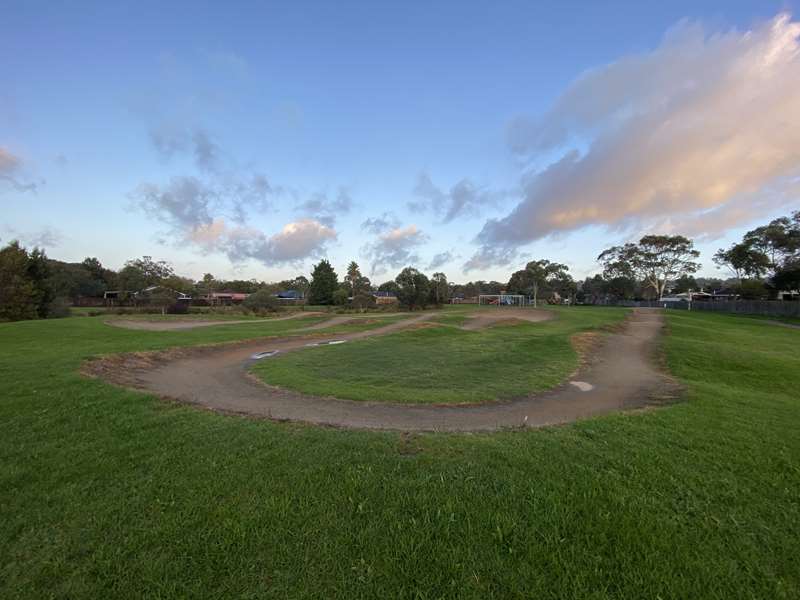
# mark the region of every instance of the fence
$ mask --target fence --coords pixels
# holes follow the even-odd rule
[[[629,301],[622,302],[618,305],[635,307],[670,308],[684,310],[688,309],[702,311],[747,314],[782,317],[800,317],[800,301],[737,300],[735,301],[693,301],[690,306],[688,302]]]

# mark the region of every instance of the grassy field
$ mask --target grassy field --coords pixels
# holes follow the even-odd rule
[[[664,345],[669,366],[688,386],[687,402],[644,413],[615,415],[555,428],[484,435],[409,435],[319,428],[216,415],[82,378],[76,372],[83,360],[95,354],[160,348],[287,332],[303,323],[292,321],[159,333],[111,329],[95,318],[0,324],[0,598],[165,598],[169,597],[326,598],[797,598],[800,594],[800,361],[798,332],[749,319],[701,313],[668,313],[670,333]]]
[[[556,311],[559,318],[549,322],[490,327],[479,331],[466,331],[456,328],[467,319],[463,314],[444,314],[436,320],[455,327],[437,327],[412,330],[385,337],[367,339],[341,346],[317,348],[260,362],[253,371],[271,384],[311,394],[356,400],[374,400],[407,403],[472,403],[519,397],[556,386],[577,368],[578,358],[570,343],[571,334],[618,323],[628,313],[627,309],[576,307]]]

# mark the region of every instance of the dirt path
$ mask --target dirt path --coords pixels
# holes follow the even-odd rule
[[[323,314],[318,312],[298,312],[287,316],[264,319],[236,320],[186,320],[164,321],[155,321],[128,319],[115,319],[106,321],[105,324],[112,326],[135,330],[154,331],[171,331],[192,329],[202,327],[250,323],[250,324],[265,323],[293,319],[305,316],[317,316]]]
[[[412,431],[483,431],[514,427],[537,427],[567,422],[615,411],[662,403],[675,398],[678,392],[676,384],[659,372],[654,359],[657,341],[663,325],[663,316],[660,310],[637,309],[618,332],[607,335],[595,352],[595,359],[584,365],[571,381],[549,392],[512,401],[473,405],[450,406],[440,405],[405,405],[376,402],[360,402],[310,396],[266,385],[247,373],[255,353],[274,350],[281,352],[300,349],[311,343],[320,343],[320,338],[287,338],[246,343],[232,347],[201,348],[189,349],[179,358],[157,367],[118,369],[108,378],[116,382],[215,410],[252,416],[344,427]],[[433,315],[427,314],[373,330],[337,336],[335,340],[352,340],[389,333],[422,323]]]

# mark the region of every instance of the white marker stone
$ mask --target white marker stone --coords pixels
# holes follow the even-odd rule
[[[570,381],[570,384],[576,387],[583,392],[587,392],[593,390],[594,386],[586,382],[580,381]]]

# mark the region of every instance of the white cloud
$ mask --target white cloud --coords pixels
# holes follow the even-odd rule
[[[431,259],[427,267],[430,270],[434,270],[439,268],[452,261],[456,258],[454,254],[449,251],[439,253],[435,254]]]
[[[477,269],[504,262],[516,247],[543,237],[599,224],[612,228],[665,229],[682,227],[708,237],[782,208],[794,198],[788,191],[800,174],[800,24],[784,14],[751,30],[706,34],[699,25],[682,22],[666,35],[661,45],[650,53],[627,57],[583,75],[570,86],[549,112],[535,120],[517,119],[510,128],[511,147],[533,159],[560,151],[560,158],[541,171],[529,174],[523,181],[524,199],[504,218],[487,220],[477,239],[482,247],[468,264]]]
[[[207,224],[200,225],[187,233],[186,239],[197,245],[206,252],[223,252],[235,264],[251,259],[258,260],[266,266],[272,266],[299,263],[305,259],[324,255],[326,245],[337,238],[336,231],[319,222],[308,219],[288,223],[276,234],[268,236],[256,228],[243,226],[229,227],[223,219],[218,218]]]
[[[384,212],[381,216],[368,218],[362,222],[361,229],[370,233],[377,235],[389,230],[399,228],[401,224],[398,218],[390,212]]]
[[[55,228],[47,226],[37,231],[29,232],[21,232],[11,227],[5,227],[6,237],[7,241],[14,239],[19,240],[23,246],[30,247],[36,247],[48,249],[59,245],[64,241],[65,237],[61,231]]]
[[[348,191],[344,188],[340,188],[335,197],[331,198],[325,193],[320,192],[313,195],[304,202],[296,206],[295,210],[305,217],[313,219],[332,227],[335,223],[338,217],[349,213],[353,207],[353,201]]]
[[[16,191],[23,192],[35,192],[38,187],[36,183],[19,178],[22,168],[22,161],[19,156],[15,155],[9,150],[0,145],[0,184],[6,184]]]
[[[496,207],[498,203],[508,193],[497,191],[493,191],[479,187],[467,179],[462,179],[446,191],[435,185],[427,173],[422,173],[418,177],[413,193],[420,199],[408,202],[409,209],[413,211],[431,210],[443,223],[448,223],[457,218],[475,216],[488,208]]]
[[[160,126],[151,128],[150,133],[151,142],[161,156],[165,159],[171,159],[174,155],[188,154],[192,156],[196,166],[202,171],[213,172],[219,168],[221,149],[208,131],[200,127],[186,128],[163,122]]]
[[[379,275],[385,273],[388,267],[395,268],[403,267],[419,261],[419,256],[414,252],[415,248],[427,241],[428,237],[414,225],[410,225],[404,228],[398,227],[377,236],[376,240],[363,246],[360,253],[371,261],[371,275]]]

